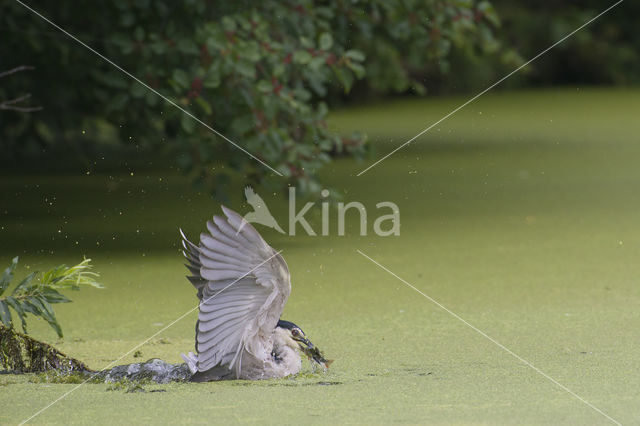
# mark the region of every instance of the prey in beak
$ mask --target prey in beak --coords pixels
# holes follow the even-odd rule
[[[278,326],[289,329],[291,337],[298,345],[301,352],[303,352],[313,363],[321,365],[326,370],[334,360],[325,359],[323,353],[308,339],[300,328],[294,324],[289,322],[280,320]]]
[[[310,340],[306,338],[302,330],[296,329],[292,329],[292,338],[297,342],[299,346],[301,351],[311,360],[320,365],[325,369],[327,369],[333,361],[325,359],[322,353]]]

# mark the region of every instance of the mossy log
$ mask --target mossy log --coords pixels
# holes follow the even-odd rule
[[[108,370],[96,371],[89,368],[84,363],[65,354],[48,344],[34,339],[13,329],[0,325],[0,369],[13,374],[32,373],[42,373],[55,372],[55,376],[46,375],[44,380],[65,383],[73,383],[84,380],[95,382],[113,382],[124,381],[165,383],[186,381],[192,376],[186,364],[170,364],[158,359],[151,359],[143,363],[123,365],[114,367]]]
[[[46,343],[34,339],[13,329],[0,325],[0,368],[15,373],[38,373],[52,371],[54,370],[63,374],[94,372],[83,363],[83,362],[68,356]]]

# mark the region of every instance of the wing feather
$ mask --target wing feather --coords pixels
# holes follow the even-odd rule
[[[215,333],[203,333],[203,341],[198,343],[198,351],[204,351],[219,344],[225,340],[228,336],[234,333],[238,333],[241,331],[236,327],[232,325],[228,325],[227,327],[223,327]],[[241,319],[245,316],[243,315],[239,317]]]
[[[202,233],[200,236],[201,243],[207,250],[207,257],[210,253],[215,259],[216,253],[233,258],[244,263],[251,262],[252,258],[246,253],[250,250],[245,250],[245,247],[241,246],[232,246],[225,244],[206,233]]]
[[[236,229],[232,228],[228,221],[219,216],[214,216],[213,221],[217,225],[219,232],[221,232],[223,237],[225,236],[233,240],[237,243],[244,247],[251,247],[250,243],[243,235],[243,234]]]
[[[233,247],[241,245],[240,243],[234,239],[228,237],[224,234],[219,232],[217,226],[213,221],[207,221],[207,228],[212,236],[216,239],[223,243]]]
[[[184,252],[188,268],[192,275],[189,279],[197,289],[200,300],[198,321],[196,333],[196,348],[198,352],[197,370],[205,371],[214,367],[225,366],[231,371],[234,367],[238,376],[243,350],[256,356],[271,348],[264,346],[274,330],[290,292],[290,275],[284,259],[271,247],[264,240],[256,230],[238,214],[226,207],[222,207],[225,217],[217,216],[207,223],[207,232],[201,234],[199,246],[191,243],[182,233]]]
[[[238,259],[237,257],[233,257],[229,256],[209,250],[203,249],[199,260],[203,265],[211,267],[218,267],[215,265],[208,266],[210,262],[218,262],[227,264],[231,265],[240,266],[244,265],[243,261]]]
[[[217,329],[222,329],[232,323],[238,318],[243,316],[245,314],[241,312],[236,315],[226,315],[223,317],[212,317],[207,320],[207,324],[199,328],[199,333],[206,334]],[[205,335],[202,336],[202,341],[205,341],[209,338]]]
[[[228,220],[232,227],[240,231],[240,232],[247,240],[264,248],[267,248],[268,246],[257,231],[251,226],[247,226],[248,222],[241,216],[235,212],[223,206],[222,208],[225,214],[228,218]]]

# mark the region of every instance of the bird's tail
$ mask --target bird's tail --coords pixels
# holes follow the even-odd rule
[[[193,352],[189,352],[187,355],[183,354],[181,354],[181,356],[186,363],[188,367],[192,374],[194,374],[198,371],[197,364],[198,360],[197,356]]]

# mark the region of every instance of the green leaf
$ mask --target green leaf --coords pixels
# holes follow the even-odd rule
[[[235,118],[231,123],[231,127],[235,133],[239,134],[243,134],[254,128],[255,124],[255,119],[253,114],[246,114]]]
[[[236,64],[235,62],[235,67],[239,74],[240,74],[251,79],[255,78],[255,67],[253,63],[249,61],[244,59],[240,59]]]
[[[50,303],[67,303],[72,301],[68,298],[54,289],[52,288],[44,288],[42,292],[43,296]]]
[[[0,300],[0,319],[2,322],[6,327],[10,328],[12,327],[11,314],[8,308],[6,301],[2,300]]]
[[[343,68],[339,67],[333,67],[334,71],[339,81],[343,86],[344,92],[347,93],[349,92],[352,86],[354,79],[353,74],[347,70]]]
[[[63,277],[63,272],[66,268],[66,265],[63,264],[53,268],[43,273],[41,281],[44,285],[53,285],[60,281]]]
[[[183,130],[189,134],[191,134],[194,132],[196,123],[194,119],[189,116],[185,114],[183,114],[181,118],[181,126]]]
[[[485,16],[490,22],[496,26],[500,26],[500,19],[493,6],[489,1],[482,1],[478,4],[477,9],[482,12],[483,12]]]
[[[49,126],[42,121],[38,120],[34,122],[34,128],[36,132],[46,143],[51,144],[55,143],[57,136],[50,128]]]
[[[323,82],[318,79],[310,79],[309,82],[310,86],[314,91],[317,94],[322,97],[326,96],[327,90],[327,89]]]
[[[212,113],[212,109],[209,103],[201,97],[199,97],[195,99],[195,103],[199,105],[205,113],[207,115],[211,115]]]
[[[313,42],[309,38],[302,36],[299,39],[300,43],[303,48],[311,48],[314,46]]]
[[[243,57],[252,62],[256,62],[260,59],[260,55],[258,45],[256,42],[246,42],[239,45],[236,50],[239,55]]]
[[[311,93],[307,90],[303,88],[297,88],[293,90],[294,95],[296,98],[306,102],[310,100],[311,98]]]
[[[280,77],[285,73],[286,69],[286,67],[281,63],[276,63],[273,68],[272,75],[275,77]]]
[[[172,78],[177,84],[183,88],[188,88],[190,85],[190,81],[188,76],[186,72],[180,69],[175,69],[172,74]]]
[[[63,333],[59,324],[57,320],[52,306],[42,297],[35,297],[28,299],[34,301],[32,302],[41,308],[41,315],[57,333],[59,337],[63,337]]]
[[[363,78],[365,74],[365,67],[358,63],[349,62],[347,65],[354,73],[358,79]]]
[[[152,44],[151,43],[151,48],[154,53],[158,55],[161,55],[165,53],[167,49],[166,43],[163,41],[158,41]]]
[[[214,89],[220,86],[220,74],[217,72],[209,72],[203,81],[203,87],[205,88]]]
[[[182,53],[189,55],[197,55],[198,53],[198,49],[196,44],[191,40],[187,38],[182,38],[177,41],[177,49]]]
[[[236,30],[236,23],[232,18],[228,16],[224,16],[222,19],[222,25],[225,31],[227,31],[232,32]]]
[[[318,56],[314,58],[309,62],[309,68],[315,71],[319,70],[322,66],[324,66],[326,62],[326,58],[323,56]]]
[[[30,274],[21,281],[14,289],[11,294],[14,295],[18,295],[24,290],[25,290],[30,283],[37,274],[37,272],[33,272]]]
[[[18,317],[21,321],[21,325],[22,329],[25,334],[27,333],[27,327],[25,317],[25,313],[21,304],[18,300],[12,297],[7,297],[5,300],[8,305],[17,313]]]
[[[21,307],[24,313],[30,313],[34,315],[39,316],[39,310],[38,306],[37,306],[32,303],[30,303],[28,299],[26,299],[21,302]]]
[[[61,327],[57,321],[55,320],[53,321],[47,321],[51,327],[55,330],[58,336],[58,337],[62,338],[63,337],[63,333]]]
[[[25,311],[33,314],[39,316],[43,317],[47,315],[47,313],[44,307],[35,296],[29,296],[24,300],[22,304]]]
[[[19,257],[15,257],[12,261],[11,265],[5,269],[1,278],[0,279],[0,296],[9,285],[13,277],[16,268],[18,263]]]
[[[358,50],[353,49],[346,52],[345,51],[345,56],[350,59],[359,62],[364,61],[365,57],[364,53]]]
[[[42,306],[43,310],[43,316],[45,316],[57,322],[53,308],[49,302],[43,297],[45,296],[40,295],[33,298],[38,302],[37,303]]]
[[[294,52],[293,57],[293,61],[300,64],[305,64],[309,63],[312,58],[312,56],[308,51],[304,50],[298,50]]]
[[[319,41],[319,45],[320,49],[324,50],[328,50],[332,47],[333,43],[333,38],[331,34],[329,33],[324,33],[320,36]]]
[[[269,81],[265,80],[260,80],[257,85],[257,90],[264,93],[267,93],[273,90],[273,86]]]
[[[100,275],[90,271],[92,267],[90,263],[92,259],[84,259],[82,262],[69,268],[64,264],[51,269],[43,274],[41,281],[41,285],[49,286],[53,288],[70,288],[74,290],[78,290],[80,285],[89,285],[98,288],[104,288],[101,284],[95,281],[95,277]]]

